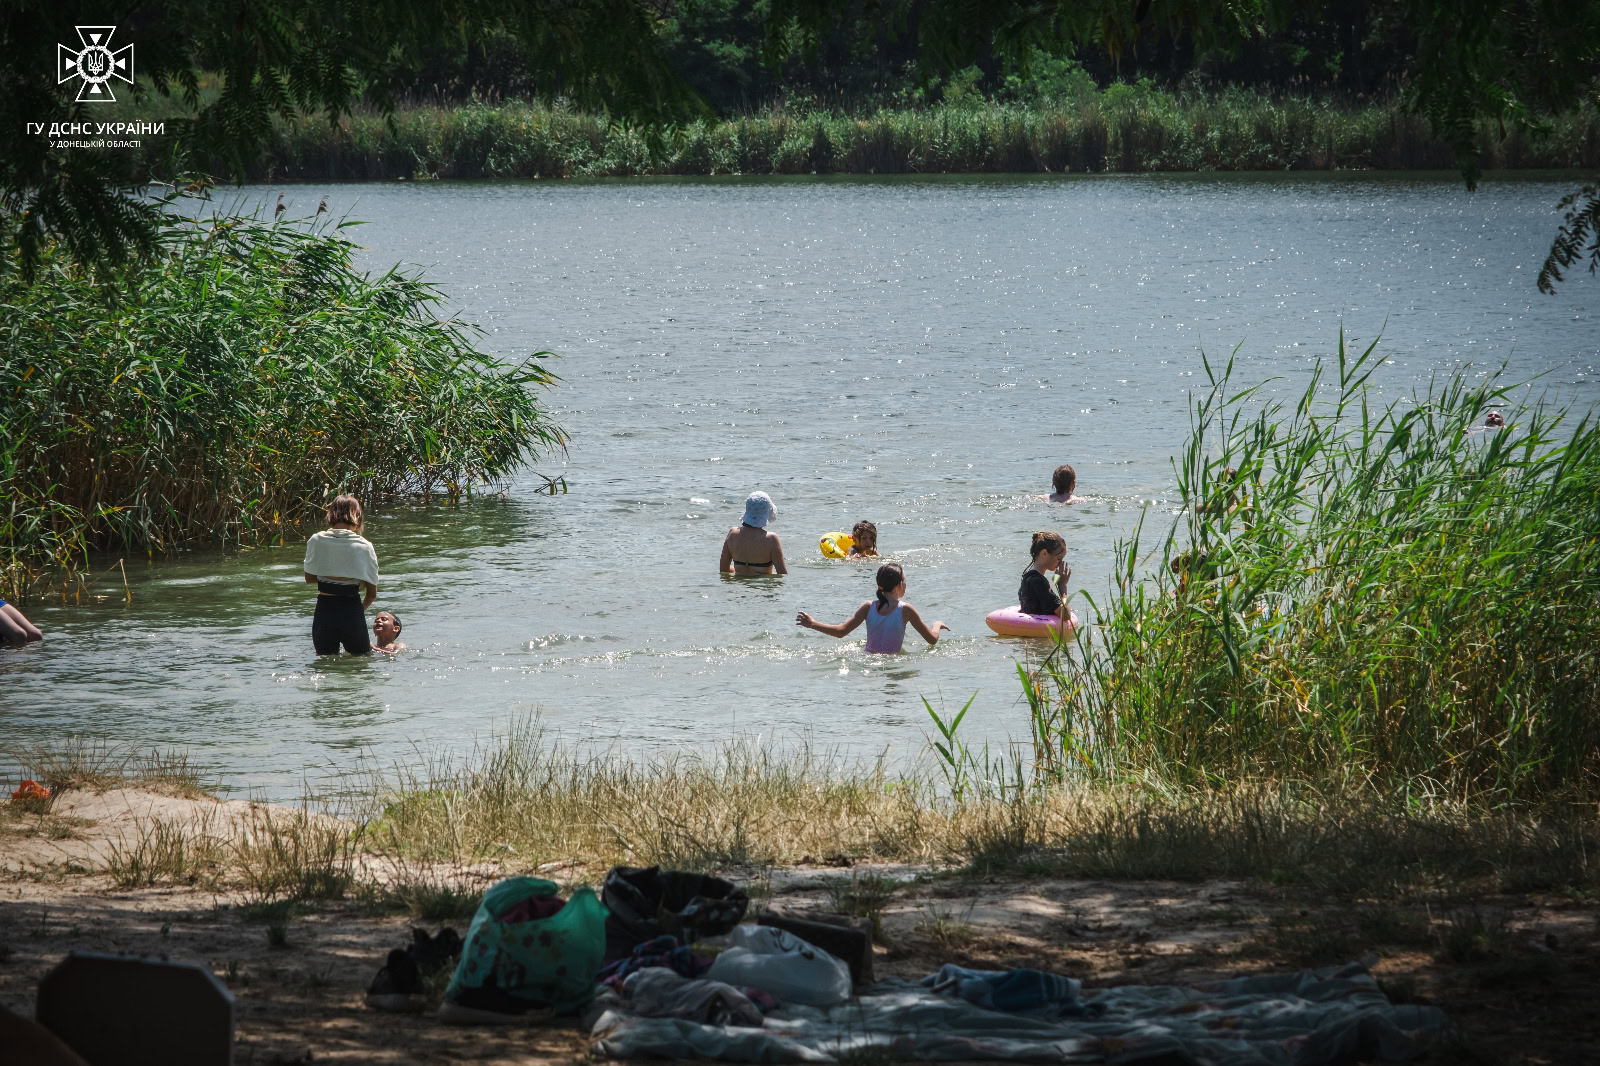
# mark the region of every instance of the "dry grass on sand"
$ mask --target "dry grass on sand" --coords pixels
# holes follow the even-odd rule
[[[702,767],[675,786],[669,773],[633,773],[636,796],[590,776],[465,773],[453,779],[412,782],[377,802],[370,820],[343,820],[313,809],[213,800],[168,761],[86,775],[82,763],[45,775],[61,790],[46,810],[0,804],[0,1004],[29,1015],[38,978],[72,949],[164,956],[210,966],[238,995],[239,1062],[571,1062],[586,1054],[586,1038],[571,1026],[508,1031],[460,1029],[366,1009],[362,995],[387,950],[406,943],[410,924],[466,926],[481,890],[504,873],[536,871],[559,881],[596,883],[618,858],[718,869],[747,882],[756,905],[792,912],[843,910],[874,920],[878,975],[918,977],[946,961],[986,967],[1032,966],[1068,973],[1093,985],[1186,982],[1344,962],[1374,953],[1376,972],[1392,999],[1438,1003],[1461,1030],[1433,1062],[1529,1064],[1583,1062],[1600,1043],[1600,926],[1593,818],[1398,817],[1335,802],[1307,809],[1264,792],[1210,798],[1128,794],[1058,795],[1035,802],[975,801],[958,810],[870,777],[821,787],[790,776],[768,790],[749,766]],[[529,804],[522,789],[536,780],[543,798],[577,816],[589,801],[613,803],[605,833],[559,840],[505,815]],[[745,822],[733,826],[687,796],[739,795]],[[827,833],[768,838],[814,813],[828,813]]]

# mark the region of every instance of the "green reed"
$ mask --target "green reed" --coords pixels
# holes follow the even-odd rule
[[[1210,387],[1195,400],[1189,442],[1173,463],[1182,510],[1149,556],[1143,524],[1119,549],[1114,585],[1073,648],[1049,658],[1027,688],[1041,767],[1051,774],[1157,778],[1202,785],[1247,779],[1338,780],[1469,802],[1596,800],[1600,780],[1600,427],[1526,399],[1527,389],[1463,370],[1410,399],[1375,408],[1367,382],[1380,363],[1371,346],[1357,357],[1346,352],[1341,334],[1336,375],[1320,361],[1299,401],[1288,404],[1233,382],[1233,364],[1206,367]],[[1501,404],[1507,428],[1479,433],[1486,411]]]
[[[475,349],[473,327],[440,315],[438,290],[418,276],[395,269],[373,276],[355,270],[347,223],[278,223],[239,216],[171,221],[161,257],[102,285],[54,259],[33,285],[23,284],[14,269],[0,276],[0,426],[0,591],[19,597],[47,576],[82,578],[92,549],[166,551],[195,542],[246,544],[281,538],[302,527],[332,493],[351,490],[370,502],[403,494],[453,500],[563,445],[564,436],[542,410],[536,391],[555,382],[540,353],[509,363]]]
[[[1338,169],[1452,169],[1450,149],[1429,136],[1425,121],[1392,102],[1346,107],[1310,98],[1278,97],[1236,90],[1210,96],[1179,96],[1144,85],[1122,85],[1051,105],[982,103],[858,115],[773,109],[761,113],[679,126],[642,127],[568,109],[518,101],[404,108],[387,120],[377,112],[349,115],[334,125],[312,115],[280,126],[254,176],[271,179],[476,178],[740,174],[1175,171]],[[1486,127],[1479,136],[1485,167],[1600,167],[1600,113],[1588,106],[1554,121],[1548,137],[1536,143],[1516,131],[1505,137]]]

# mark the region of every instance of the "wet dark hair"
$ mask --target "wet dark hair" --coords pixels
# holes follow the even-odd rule
[[[877,593],[877,599],[880,607],[888,603],[888,593],[892,591],[905,581],[903,569],[896,563],[887,563],[879,567],[876,575]]]
[[[874,547],[876,546],[877,536],[877,528],[873,522],[866,520],[860,520],[852,528],[851,534],[853,540],[859,541],[863,533],[869,534]]]
[[[363,523],[363,510],[360,502],[354,495],[342,494],[330,502],[326,508],[326,520],[329,525],[342,524],[360,528]]]
[[[1076,475],[1072,466],[1064,464],[1057,467],[1052,474],[1052,484],[1057,493],[1070,495],[1075,487]]]
[[[400,617],[397,613],[391,611],[388,612],[393,620],[395,629],[397,634],[398,635],[403,628],[403,624]]]
[[[1043,550],[1059,551],[1065,549],[1066,545],[1063,537],[1059,533],[1051,531],[1038,531],[1033,533],[1030,548],[1030,557],[1035,557]]]

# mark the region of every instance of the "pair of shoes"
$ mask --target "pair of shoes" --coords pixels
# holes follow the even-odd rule
[[[366,1003],[375,1009],[399,1012],[414,1012],[426,1009],[426,998],[422,978],[438,972],[449,962],[459,957],[462,950],[462,940],[452,927],[445,927],[435,936],[430,936],[424,929],[412,927],[413,943],[405,949],[393,949],[369,986]]]
[[[463,941],[453,928],[446,926],[435,936],[431,937],[424,929],[412,927],[413,943],[408,950],[424,975],[431,975],[460,956],[463,949]]]
[[[426,1005],[420,970],[414,957],[407,950],[393,949],[369,986],[365,1002],[375,1009],[399,1012],[414,1012],[423,1010]]]

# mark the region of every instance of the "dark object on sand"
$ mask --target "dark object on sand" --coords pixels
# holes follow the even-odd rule
[[[92,1066],[229,1066],[233,1056],[235,997],[212,972],[198,965],[74,951],[39,982],[36,1019]]]
[[[55,1035],[36,1022],[13,1013],[0,1004],[0,1063],[22,1063],[28,1066],[87,1066],[86,1062]]]
[[[665,934],[676,936],[686,944],[698,938],[726,934],[743,919],[749,900],[743,889],[719,877],[675,871],[663,871],[659,867],[637,868],[617,866],[608,873],[603,886],[602,901],[607,909],[605,961],[609,963],[629,955],[635,946]]]
[[[435,936],[430,936],[424,929],[412,927],[413,943],[405,949],[392,949],[369,987],[366,997],[367,1004],[375,1009],[399,1012],[421,1011],[427,1006],[422,978],[438,972],[447,963],[459,957],[463,941],[453,928],[445,927]]]
[[[850,970],[853,987],[858,991],[874,982],[871,924],[869,919],[830,914],[809,916],[805,918],[793,917],[777,912],[767,911],[758,916],[758,924],[782,929],[845,962]]]

